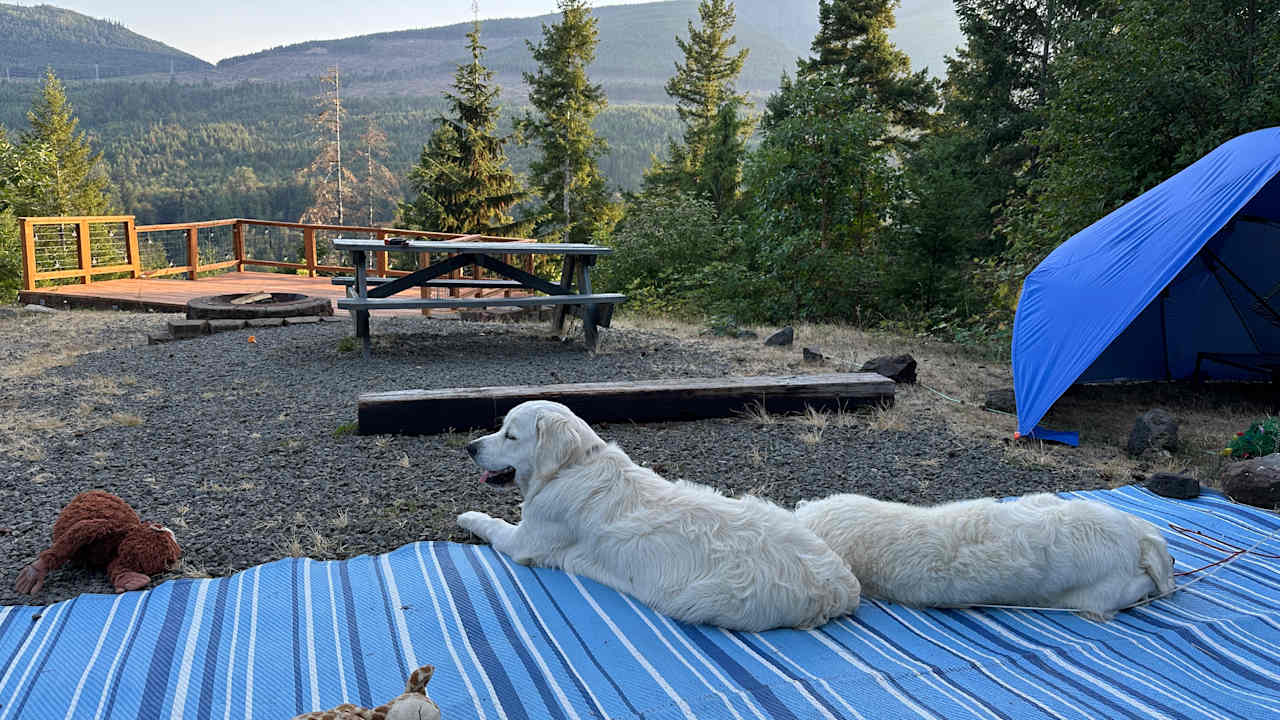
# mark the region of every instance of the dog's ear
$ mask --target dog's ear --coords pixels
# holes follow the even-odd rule
[[[536,444],[534,458],[534,476],[540,478],[549,478],[580,454],[583,440],[569,418],[556,413],[543,412],[538,415],[536,422]]]

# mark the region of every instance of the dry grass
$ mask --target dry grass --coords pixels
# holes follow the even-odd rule
[[[1014,439],[1016,417],[982,408],[987,391],[1013,386],[1008,359],[983,355],[972,350],[927,339],[896,336],[835,324],[796,324],[796,339],[790,348],[764,347],[763,340],[775,327],[750,327],[761,339],[749,340],[700,335],[705,327],[667,318],[623,315],[614,319],[618,326],[664,333],[678,337],[684,343],[702,347],[733,363],[731,375],[855,372],[870,357],[908,353],[918,361],[918,384],[897,386],[893,407],[826,414],[825,426],[866,425],[873,432],[899,431],[918,423],[943,423],[960,437],[1005,446],[1011,463],[1036,467],[1086,467],[1115,486],[1133,481],[1134,473],[1145,475],[1160,471],[1187,472],[1212,487],[1228,460],[1218,454],[1233,435],[1264,416],[1280,411],[1280,394],[1265,384],[1209,384],[1198,388],[1183,384],[1154,383],[1082,387],[1068,391],[1041,422],[1045,427],[1080,430],[1082,444],[1077,448]],[[1180,449],[1170,457],[1130,457],[1124,449],[1136,416],[1155,407],[1165,408],[1180,422]],[[787,420],[764,411],[757,405],[744,416],[750,422],[770,425]],[[800,353],[803,347],[814,348],[831,359],[823,365],[804,364]],[[795,419],[813,433],[820,421],[808,413]]]

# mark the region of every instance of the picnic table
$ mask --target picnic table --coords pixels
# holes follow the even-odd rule
[[[366,354],[370,344],[369,312],[373,310],[447,308],[526,307],[555,306],[551,329],[559,334],[563,329],[565,315],[572,311],[581,316],[586,347],[595,350],[599,327],[609,327],[614,304],[626,301],[626,295],[614,293],[592,293],[590,271],[597,258],[611,253],[610,248],[594,244],[468,241],[464,238],[447,241],[388,238],[384,240],[339,238],[332,241],[335,249],[350,252],[355,270],[354,277],[336,277],[332,282],[350,286],[350,296],[337,301],[338,308],[350,310],[355,322],[355,333],[363,342]],[[368,254],[375,251],[441,254],[449,254],[448,258],[398,278],[372,278],[368,276]],[[398,293],[415,287],[525,290],[535,294],[513,297],[420,297],[395,297]],[[564,256],[560,282],[556,284],[495,257],[509,255]],[[503,279],[459,278],[442,279],[446,274],[470,265],[487,269]]]

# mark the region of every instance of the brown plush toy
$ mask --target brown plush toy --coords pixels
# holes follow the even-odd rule
[[[47,574],[71,560],[96,568],[104,567],[116,592],[139,590],[150,582],[150,576],[168,569],[179,559],[181,552],[172,531],[156,523],[143,523],[133,509],[118,496],[99,490],[80,493],[62,510],[54,525],[52,546],[40,554],[37,560],[21,571],[16,582],[17,592],[28,594],[39,593]]]
[[[426,695],[426,687],[434,672],[433,666],[428,665],[415,670],[407,680],[404,693],[385,704],[372,709],[364,708],[347,703],[338,706],[330,710],[312,712],[296,716],[293,720],[441,720],[441,714],[437,704]]]

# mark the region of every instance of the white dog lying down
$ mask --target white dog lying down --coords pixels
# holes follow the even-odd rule
[[[851,493],[798,504],[795,515],[844,558],[859,579],[865,595],[914,606],[961,607],[978,604],[997,604],[1074,609],[1089,619],[1108,620],[1119,610],[1156,594],[1173,590],[1172,561],[1164,538],[1153,524],[1099,502],[1083,500],[1068,501],[1051,494],[1037,494],[1006,502],[978,499],[926,507],[881,501]]]
[[[522,521],[515,526],[477,511],[460,514],[458,523],[519,563],[558,568],[580,574],[633,596],[660,612],[689,623],[707,623],[738,630],[758,631],[779,627],[809,628],[854,611],[860,600],[860,584],[842,560],[786,510],[758,498],[729,499],[710,488],[685,482],[670,483],[649,469],[637,465],[615,444],[607,444],[584,422],[563,405],[545,401],[522,402],[507,415],[500,431],[471,442],[467,450],[485,471],[483,481],[493,484],[515,483],[523,494]]]

